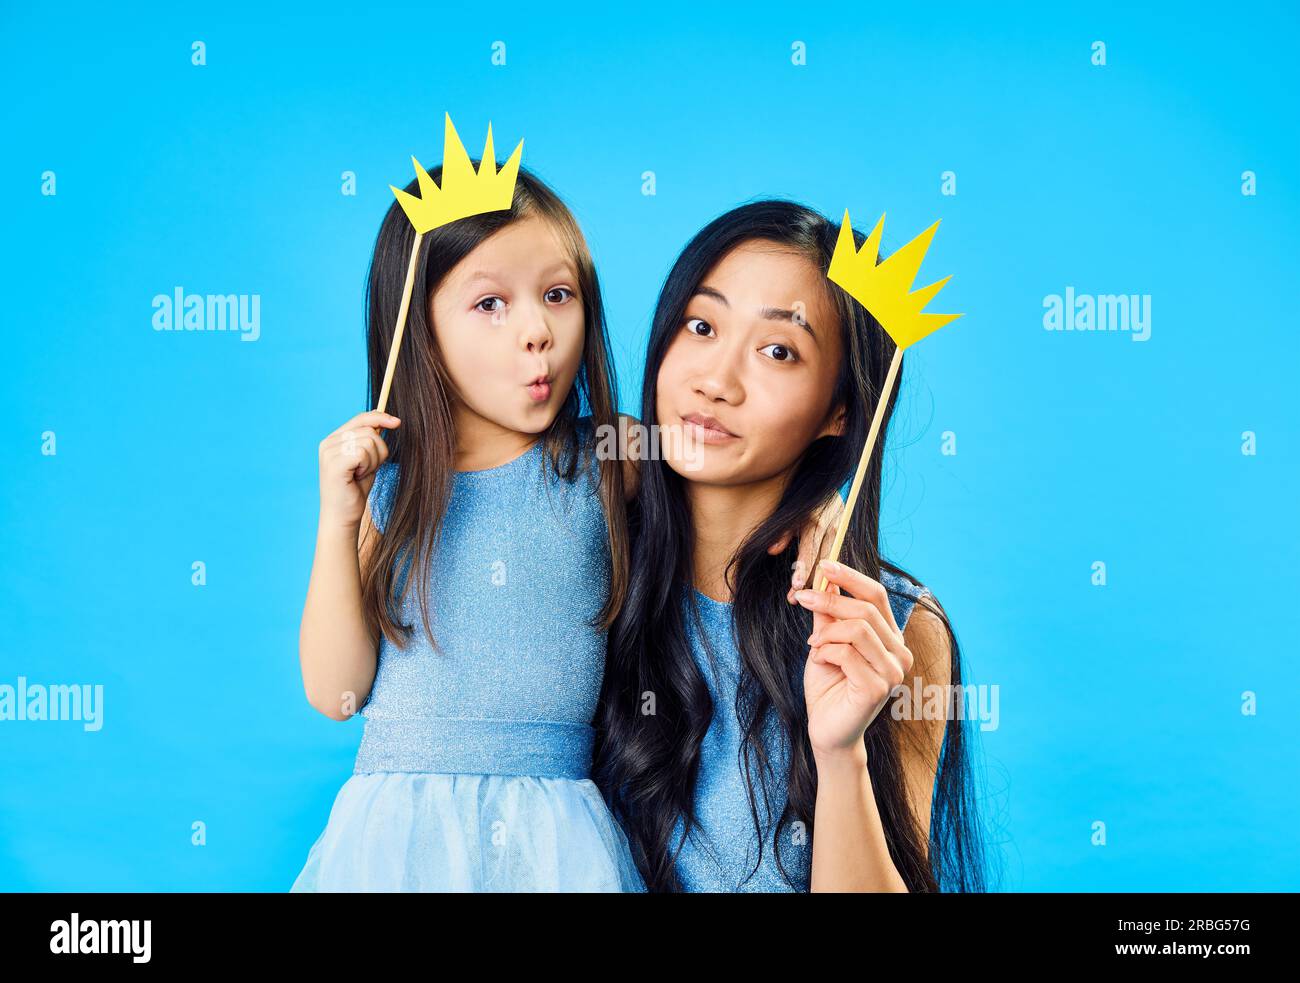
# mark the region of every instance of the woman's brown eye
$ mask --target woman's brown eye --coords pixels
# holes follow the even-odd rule
[[[710,325],[701,319],[695,318],[690,318],[687,323],[688,328],[691,332],[701,336],[707,336],[712,329]]]
[[[788,347],[778,344],[766,346],[761,351],[773,350],[770,357],[777,361],[791,361],[795,359],[795,354]]]

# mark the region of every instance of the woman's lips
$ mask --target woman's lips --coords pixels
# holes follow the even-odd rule
[[[538,403],[545,402],[549,397],[551,393],[551,386],[549,381],[542,381],[529,384],[526,389],[530,397],[533,401]]]
[[[701,442],[712,444],[722,443],[738,439],[737,435],[731,433],[723,428],[715,421],[711,421],[696,414],[692,414],[682,418],[687,433]]]

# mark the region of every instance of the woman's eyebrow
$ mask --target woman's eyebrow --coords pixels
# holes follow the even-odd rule
[[[695,292],[695,296],[705,295],[712,298],[729,307],[729,302],[723,293],[715,288],[705,285],[700,285]]]
[[[816,335],[811,325],[802,314],[791,310],[769,307],[764,307],[759,312],[761,317],[766,320],[790,321],[801,326],[816,340]]]
[[[758,314],[765,320],[789,321],[801,325],[817,342],[817,336],[813,328],[803,315],[788,309],[769,307],[763,307]],[[723,293],[715,288],[705,285],[700,285],[695,292],[695,296],[708,296],[729,307],[729,302]]]

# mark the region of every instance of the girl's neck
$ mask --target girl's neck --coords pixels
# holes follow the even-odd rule
[[[786,475],[781,474],[757,483],[735,486],[708,485],[687,481],[686,494],[691,512],[694,535],[694,584],[697,589],[714,600],[730,602],[734,599],[725,579],[726,565],[751,532],[775,511],[784,490]]]
[[[481,471],[501,466],[519,457],[541,438],[541,434],[518,432],[484,418],[458,401],[453,410],[456,438],[453,467],[455,471]]]

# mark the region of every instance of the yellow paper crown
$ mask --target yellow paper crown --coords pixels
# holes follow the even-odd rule
[[[412,155],[420,192],[418,198],[394,186],[390,187],[417,233],[424,233],[456,220],[487,212],[510,209],[522,152],[522,140],[504,165],[497,171],[490,122],[479,169],[476,173],[451,121],[450,115],[446,113],[444,155],[440,188]]]
[[[952,276],[913,292],[911,288],[938,225],[938,221],[878,265],[877,261],[885,216],[883,214],[860,251],[856,250],[849,213],[846,209],[827,276],[851,295],[871,313],[900,348],[905,348],[963,314],[923,314],[922,310]]]

